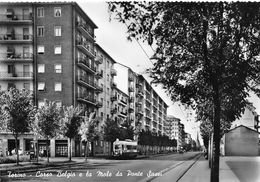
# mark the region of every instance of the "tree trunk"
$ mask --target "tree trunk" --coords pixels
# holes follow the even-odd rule
[[[72,147],[71,142],[71,138],[69,138],[69,161],[71,161],[71,149]]]
[[[15,147],[15,152],[17,156],[17,161],[16,162],[18,166],[19,164],[19,158],[18,145],[18,138],[19,137],[15,136],[15,145],[16,149]]]
[[[88,150],[88,141],[86,141],[85,144],[85,162],[87,162]]]
[[[48,139],[48,137],[46,141],[46,145],[47,159],[47,163],[49,163],[49,150]]]
[[[113,142],[109,143],[111,144],[111,149],[110,147],[111,155],[112,157],[113,155]]]
[[[220,145],[220,107],[220,102],[219,89],[217,85],[213,86],[214,92],[214,96],[213,100],[214,104],[214,114],[213,133],[213,157],[211,173],[211,182],[219,182],[219,163]]]

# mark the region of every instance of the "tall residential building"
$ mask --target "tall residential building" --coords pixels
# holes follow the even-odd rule
[[[168,135],[170,139],[176,139],[176,140],[178,144],[179,138],[179,127],[180,119],[173,116],[167,116],[167,118],[165,124],[165,131],[167,135]]]
[[[160,134],[164,134],[164,121],[166,120],[167,110],[167,104],[163,100],[156,92],[149,83],[143,76],[136,73],[130,68],[124,65],[118,63],[114,65],[118,73],[115,78],[118,88],[128,94],[129,98],[129,114],[128,116],[132,122],[132,124],[137,132],[143,129],[149,130],[156,133]]]
[[[15,87],[19,89],[25,88],[33,91],[35,98],[35,104],[41,107],[45,100],[55,101],[57,105],[68,105],[80,106],[87,114],[94,111],[97,112],[97,116],[103,117],[102,123],[107,115],[111,116],[110,111],[110,96],[113,86],[113,77],[115,74],[113,67],[114,61],[99,45],[95,44],[95,30],[97,27],[84,11],[74,2],[24,3],[21,2],[17,3],[0,3],[0,86],[1,90],[6,90],[11,87]],[[67,140],[63,138],[49,141],[39,140],[39,146],[40,150],[45,150],[46,141],[51,144],[51,156],[66,156],[68,152]],[[29,144],[33,139],[33,135],[27,135],[19,138],[19,144],[23,150],[28,150]],[[78,156],[82,155],[82,145],[78,136],[73,143],[73,155]],[[11,135],[5,135],[5,147],[10,151],[14,146],[14,142]]]

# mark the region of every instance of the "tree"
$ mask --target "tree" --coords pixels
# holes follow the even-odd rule
[[[191,2],[110,2],[109,7],[110,11],[114,13],[119,21],[127,24],[128,32],[128,38],[142,39],[149,44],[157,47],[153,56],[155,61],[154,65],[150,72],[152,78],[154,83],[161,83],[171,97],[172,101],[180,101],[196,109],[201,103],[208,102],[212,102],[213,116],[213,137],[214,149],[213,166],[211,170],[211,181],[219,181],[220,122],[222,113],[221,106],[224,100],[232,100],[236,95],[237,102],[234,106],[233,113],[229,113],[234,117],[239,117],[245,106],[248,93],[252,91],[259,95],[259,90],[256,86],[259,84],[260,62],[256,60],[260,50],[260,39],[259,28],[260,17],[259,11],[260,3],[228,2],[216,2],[212,3],[204,2],[203,3]]]
[[[87,161],[88,151],[88,140],[90,140],[95,137],[94,134],[89,134],[90,131],[91,133],[90,125],[94,122],[94,118],[93,120],[95,113],[93,112],[88,116],[86,112],[85,114],[84,121],[82,122],[80,127],[79,129],[79,133],[81,137],[81,139],[85,144],[85,161]],[[88,138],[91,137],[90,139]]]
[[[60,116],[60,109],[56,106],[55,102],[48,102],[46,99],[43,107],[38,108],[37,112],[35,116],[35,122],[34,126],[41,136],[46,139],[46,144],[47,160],[48,164],[49,162],[49,145],[48,141],[53,138],[59,133],[61,125],[60,124],[61,117]]]
[[[120,129],[120,134],[119,139],[122,140],[129,139],[133,140],[134,136],[134,129],[129,120],[126,120],[121,124]]]
[[[111,149],[110,147],[111,153],[112,155],[113,147],[113,142],[117,140],[116,139],[120,137],[120,128],[117,122],[109,118],[108,118],[105,123],[104,126],[104,138],[105,140],[110,142],[111,144]]]
[[[6,130],[11,132],[15,139],[15,150],[17,157],[17,165],[19,165],[18,139],[19,136],[25,133],[30,131],[30,126],[33,120],[32,113],[34,109],[33,102],[32,97],[33,99],[31,92],[26,90],[20,90],[13,88],[12,88],[8,91],[2,92],[0,96],[1,112],[0,111],[2,123],[3,122],[4,122],[2,126],[1,126],[3,130]]]
[[[71,161],[71,157],[72,147],[71,142],[72,138],[76,137],[76,135],[78,135],[81,123],[82,123],[82,119],[80,115],[81,115],[82,111],[79,107],[67,106],[66,108],[64,105],[63,110],[64,117],[62,119],[62,131],[64,131],[63,135],[69,138],[69,148],[68,146],[69,152],[68,150],[69,157],[69,161]]]

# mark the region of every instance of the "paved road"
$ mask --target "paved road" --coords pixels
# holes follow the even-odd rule
[[[155,157],[151,157],[147,159],[129,160],[107,160],[89,165],[88,163],[74,164],[67,166],[60,167],[56,169],[50,168],[42,169],[39,171],[36,170],[32,172],[24,172],[22,171],[14,173],[9,173],[9,176],[4,176],[4,181],[24,181],[37,182],[41,181],[48,182],[62,182],[71,181],[75,182],[80,181],[89,181],[93,182],[98,181],[128,182],[145,181],[153,179],[156,176],[163,176],[166,170],[171,168],[177,165],[181,165],[185,161],[189,161],[193,159],[198,153],[193,152],[189,152],[184,154],[177,154],[167,155]]]

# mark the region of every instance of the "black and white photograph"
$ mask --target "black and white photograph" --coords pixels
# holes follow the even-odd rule
[[[0,182],[148,182],[260,182],[260,14],[260,2],[254,1],[134,1],[74,0],[70,1],[54,0],[8,0],[0,2]]]

